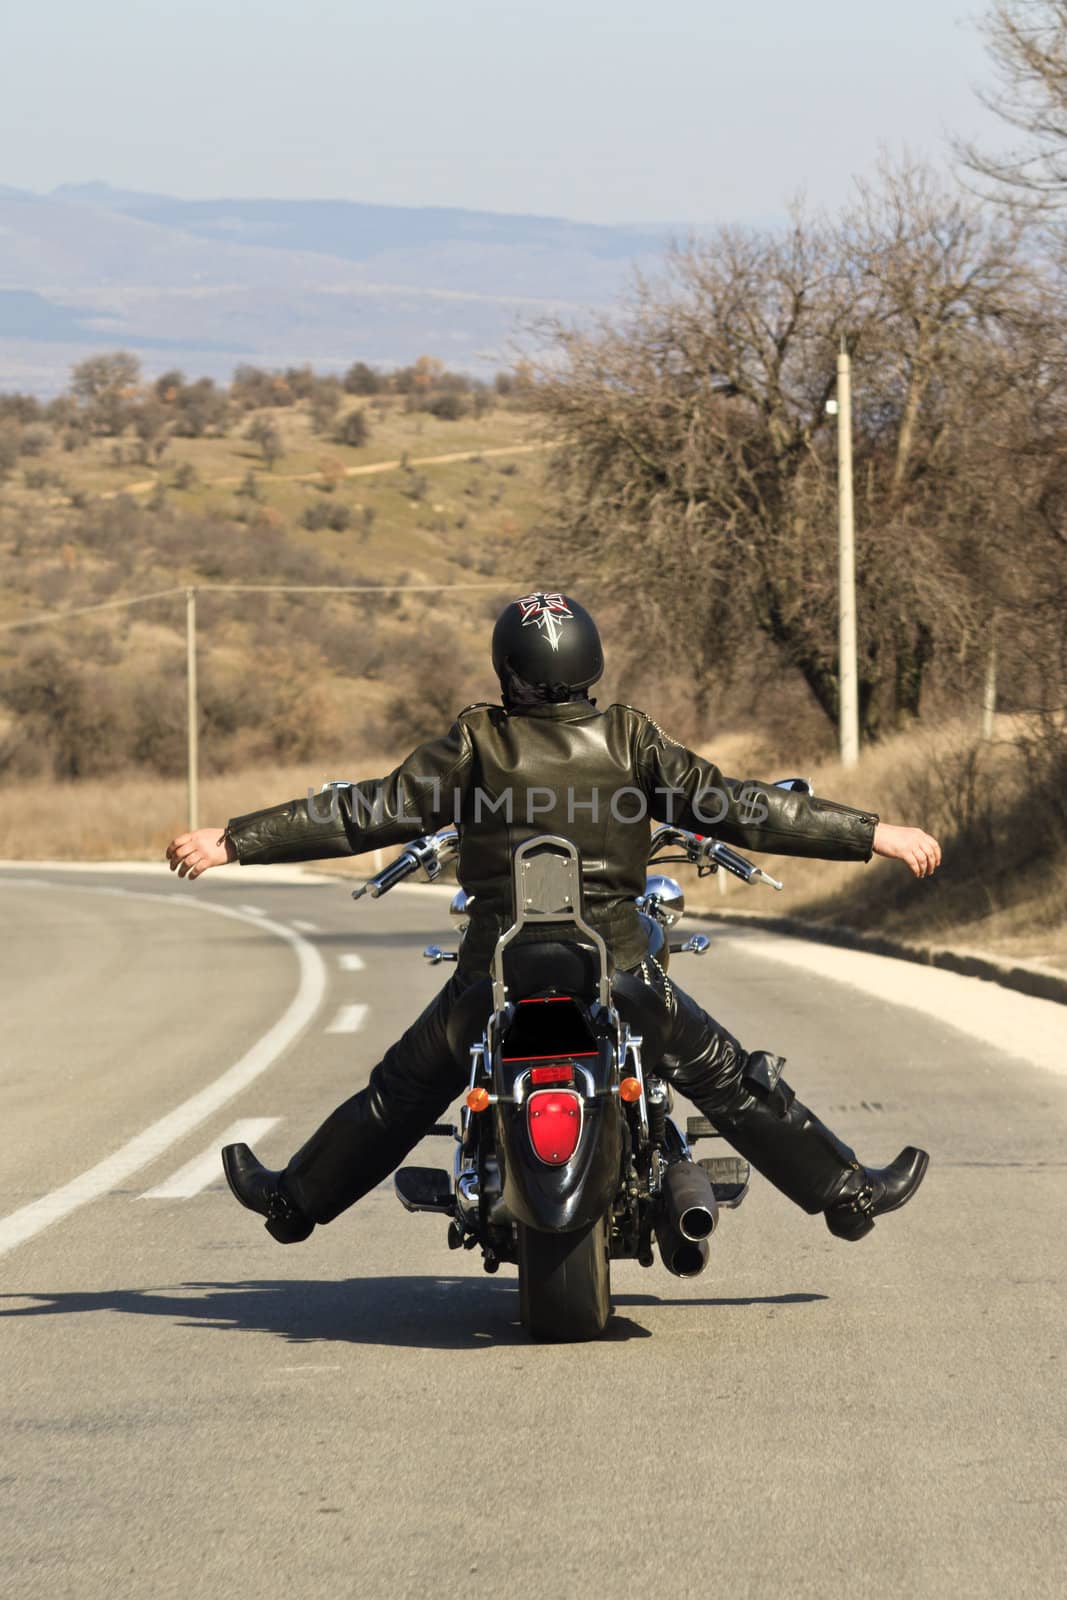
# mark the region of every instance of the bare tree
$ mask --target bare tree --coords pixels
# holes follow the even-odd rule
[[[984,104],[1020,135],[1017,144],[1000,155],[990,154],[973,143],[959,143],[956,148],[970,171],[985,181],[993,197],[1009,204],[1046,213],[1067,204],[1067,0],[996,0],[982,26],[998,82],[994,91],[979,93]]]
[[[837,721],[835,433],[826,408],[835,391],[838,344],[845,337],[854,357],[861,725],[867,738],[919,711],[924,678],[936,652],[956,649],[975,632],[984,605],[971,546],[996,513],[983,502],[980,521],[964,468],[975,427],[963,388],[965,377],[984,374],[983,403],[992,404],[993,375],[1010,384],[1010,372],[982,359],[1033,309],[1012,223],[986,220],[973,202],[940,190],[922,168],[887,169],[837,224],[797,216],[787,234],[723,229],[709,242],[674,251],[662,283],[640,284],[623,318],[587,334],[556,324],[554,357],[544,363],[532,400],[564,443],[554,456],[557,528],[546,537],[555,557],[610,573],[620,593],[639,598],[646,617],[708,677],[740,674],[754,654],[772,649],[801,672],[821,710]]]
[[[108,436],[120,436],[130,421],[140,375],[140,366],[137,358],[128,352],[119,351],[90,357],[72,368],[71,391],[83,406],[85,418],[94,432]]]

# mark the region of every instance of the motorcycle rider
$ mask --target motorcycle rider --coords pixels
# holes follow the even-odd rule
[[[649,815],[749,850],[866,862],[873,853],[903,861],[918,878],[936,871],[942,857],[938,842],[919,828],[889,826],[872,813],[750,781],[738,782],[672,739],[646,714],[623,704],[599,710],[587,692],[603,674],[602,644],[594,621],[580,604],[559,592],[538,591],[509,603],[496,622],[491,649],[503,704],[467,706],[444,736],[421,745],[390,776],[338,788],[329,800],[295,800],[176,837],[166,849],[171,869],[192,879],[219,865],[308,861],[400,844],[456,821],[461,835],[457,874],[470,899],[470,921],[456,969],[445,986],[372,1071],[368,1085],[337,1108],[279,1172],[268,1170],[243,1143],[225,1147],[222,1165],[238,1202],[265,1217],[267,1230],[282,1244],[305,1240],[316,1224],[329,1222],[392,1172],[466,1086],[467,1064],[454,1058],[445,1032],[457,996],[486,973],[498,936],[512,921],[510,860],[517,843],[545,832],[568,836],[582,853],[586,917],[604,938],[616,968],[635,972],[656,988],[669,1017],[668,1047],[659,1069],[763,1176],[811,1215],[822,1211],[832,1234],[853,1241],[872,1231],[875,1217],[903,1206],[915,1192],[929,1164],[926,1153],[909,1145],[886,1168],[870,1169],[798,1099],[782,1075],[783,1059],[765,1050],[748,1051],[652,961],[634,902],[645,886]]]

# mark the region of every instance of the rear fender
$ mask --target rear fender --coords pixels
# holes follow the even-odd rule
[[[532,1061],[496,1061],[494,1071],[497,1091],[494,1109],[496,1141],[502,1177],[504,1206],[517,1221],[540,1231],[576,1231],[594,1222],[611,1207],[619,1187],[623,1150],[623,1113],[615,1088],[614,1052],[609,1040],[601,1039],[596,1056],[574,1062],[573,1090],[581,1097],[581,1128],[573,1155],[560,1164],[549,1164],[538,1155],[531,1136],[530,1097],[536,1086],[531,1083]]]

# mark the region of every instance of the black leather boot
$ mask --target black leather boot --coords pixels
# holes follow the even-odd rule
[[[889,1166],[879,1169],[861,1169],[849,1178],[837,1200],[826,1210],[827,1227],[835,1236],[850,1240],[861,1238],[873,1228],[875,1217],[900,1208],[912,1197],[925,1175],[930,1158],[925,1151],[910,1146],[905,1148]]]
[[[286,1190],[283,1173],[267,1169],[256,1157],[248,1145],[243,1143],[226,1146],[222,1151],[223,1169],[231,1192],[242,1205],[266,1218],[265,1228],[277,1242],[285,1244],[304,1241],[316,1225],[299,1210]]]

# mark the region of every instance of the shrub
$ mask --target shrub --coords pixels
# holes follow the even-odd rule
[[[182,387],[178,392],[174,403],[175,419],[172,430],[180,437],[197,438],[212,434],[216,436],[225,434],[229,422],[230,410],[228,396],[209,378],[203,378],[192,384]]]
[[[19,445],[19,432],[17,428],[10,426],[5,426],[0,429],[0,479],[7,477],[17,464],[20,452]]]
[[[385,380],[373,369],[362,361],[356,361],[345,373],[343,385],[346,392],[353,395],[370,396],[380,393],[385,386]]]
[[[317,434],[327,434],[333,423],[341,404],[341,390],[336,384],[326,381],[317,383],[310,397],[309,413],[312,430]]]
[[[39,401],[32,395],[15,392],[0,394],[0,423],[9,421],[22,425],[31,424],[38,421],[44,414],[44,409]]]
[[[235,370],[231,384],[231,398],[247,410],[271,407],[283,407],[293,405],[295,397],[286,379],[282,374],[269,372],[251,365],[242,364]]]
[[[281,434],[273,422],[264,417],[256,417],[250,424],[245,436],[258,445],[268,470],[273,470],[277,460],[282,457],[284,450]]]
[[[370,438],[370,428],[365,412],[361,407],[348,412],[341,420],[333,436],[335,442],[353,448],[359,448],[367,444]]]
[[[311,366],[305,363],[302,367],[287,367],[283,375],[284,381],[295,400],[305,400],[310,398],[318,381]]]
[[[119,436],[132,419],[133,410],[132,403],[140,377],[140,365],[137,358],[127,352],[120,351],[91,357],[72,368],[71,392],[82,403],[84,417],[93,432],[106,436]]]
[[[168,423],[170,416],[169,408],[160,401],[146,400],[134,410],[132,415],[135,434],[140,441],[147,445],[160,435]]]
[[[38,425],[24,428],[20,441],[20,452],[23,456],[32,457],[37,457],[43,454],[49,447],[52,441],[51,431],[46,427]]]
[[[314,532],[321,531],[329,526],[332,507],[326,500],[316,500],[305,507],[301,517],[302,526],[306,529]]]

